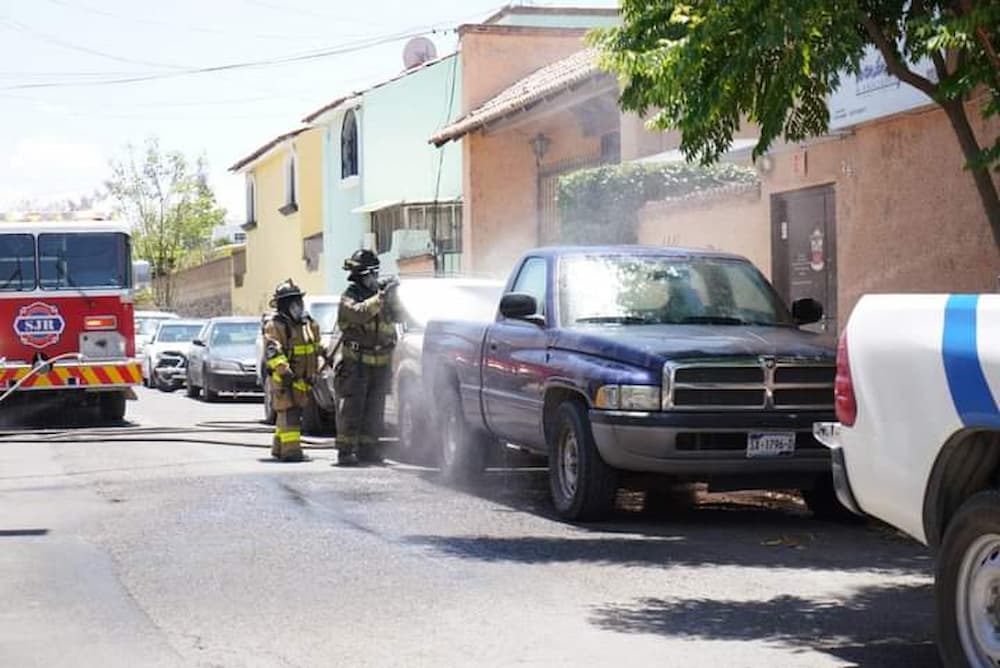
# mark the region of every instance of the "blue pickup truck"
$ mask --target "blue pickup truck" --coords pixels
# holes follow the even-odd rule
[[[468,478],[484,470],[491,450],[505,442],[548,457],[551,496],[558,515],[569,520],[598,519],[612,508],[617,488],[640,485],[653,495],[673,482],[706,482],[715,489],[798,488],[816,515],[836,515],[842,511],[833,491],[829,452],[812,436],[812,423],[832,420],[836,349],[830,337],[801,329],[822,319],[822,306],[810,298],[797,301],[789,310],[763,275],[746,258],[722,253],[653,247],[548,247],[527,253],[518,261],[507,283],[494,323],[431,321],[424,337],[423,366],[425,389],[433,398],[440,437],[442,474],[451,479]]]

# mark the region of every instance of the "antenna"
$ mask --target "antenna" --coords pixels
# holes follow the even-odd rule
[[[437,56],[437,51],[433,42],[429,38],[422,36],[414,38],[407,42],[404,48],[403,54],[404,68],[408,70],[435,59]]]

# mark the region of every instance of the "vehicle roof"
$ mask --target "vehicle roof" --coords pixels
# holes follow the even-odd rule
[[[201,325],[208,321],[206,319],[188,318],[183,319],[177,318],[179,319],[169,319],[160,324],[160,327],[169,326]]]
[[[640,255],[662,257],[693,257],[726,259],[748,261],[746,257],[736,254],[721,251],[678,247],[642,245],[602,245],[600,246],[555,246],[539,248],[526,252],[524,256],[561,257],[575,255]]]
[[[130,233],[130,228],[126,223],[119,221],[83,220],[79,221],[0,221],[0,233],[54,233],[113,232]]]
[[[251,323],[256,325],[260,325],[260,318],[255,316],[219,316],[208,319],[208,322],[213,324],[218,323],[236,323],[240,324],[247,323]]]

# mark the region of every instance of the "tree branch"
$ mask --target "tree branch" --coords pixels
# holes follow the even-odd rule
[[[988,32],[984,27],[980,26],[975,30],[975,34],[980,42],[992,65],[997,76],[1000,77],[1000,55],[993,43]],[[969,15],[974,9],[972,0],[958,0],[956,11],[959,15]]]
[[[883,33],[869,14],[863,13],[862,23],[872,41],[882,54],[887,66],[888,71],[894,76],[935,99],[938,93],[938,86],[929,80],[917,74],[904,65],[902,60],[895,47]]]

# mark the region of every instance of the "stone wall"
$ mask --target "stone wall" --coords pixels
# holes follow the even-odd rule
[[[172,277],[172,301],[170,309],[185,317],[207,317],[231,315],[233,307],[232,293],[233,287],[233,265],[231,256],[227,256],[175,273]]]

